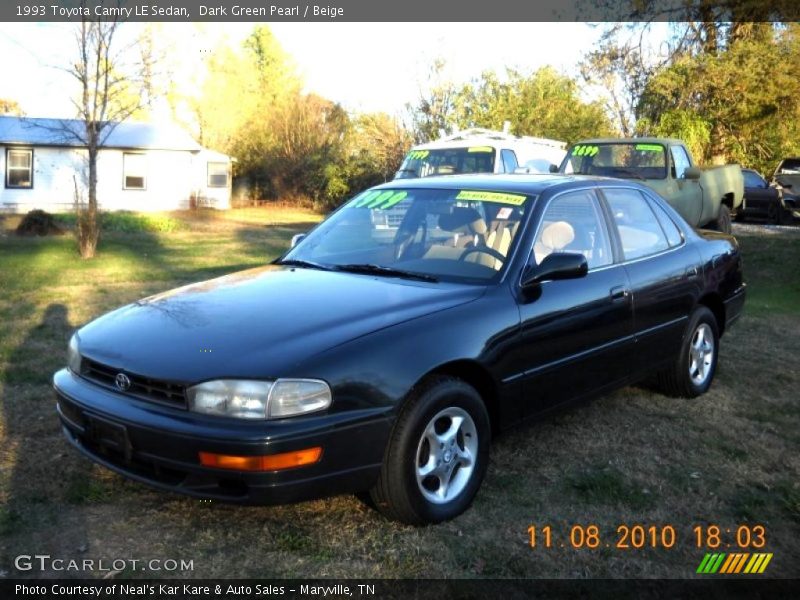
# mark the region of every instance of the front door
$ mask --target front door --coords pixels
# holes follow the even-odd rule
[[[520,369],[519,377],[523,379],[523,414],[530,415],[545,410],[565,401],[578,398],[625,378],[631,361],[633,316],[629,282],[625,267],[614,263],[612,244],[601,203],[592,189],[564,193],[552,199],[545,210],[539,225],[530,261],[537,265],[551,252],[575,252],[583,254],[587,259],[590,271],[583,278],[542,282],[538,289],[520,299],[521,335],[518,353]]]

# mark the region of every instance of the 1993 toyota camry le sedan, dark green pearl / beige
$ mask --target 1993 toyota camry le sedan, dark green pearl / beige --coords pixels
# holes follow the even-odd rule
[[[396,181],[367,190],[340,208],[271,265],[184,287],[125,306],[80,328],[69,343],[68,367],[53,376],[59,413],[68,442],[90,459],[126,476],[162,489],[207,498],[246,503],[280,503],[336,493],[369,491],[377,508],[406,523],[436,522],[456,516],[470,505],[486,472],[491,434],[564,404],[587,399],[654,374],[666,394],[689,397],[705,393],[714,378],[721,335],[742,310],[744,295],[739,249],[734,238],[720,233],[696,232],[654,192],[633,182],[577,176],[483,175]]]

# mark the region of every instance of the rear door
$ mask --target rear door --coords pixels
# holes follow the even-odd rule
[[[678,352],[688,316],[698,296],[701,285],[701,257],[694,246],[686,243],[680,230],[658,200],[634,188],[616,187],[603,187],[602,192],[608,202],[632,292],[636,349],[636,361],[630,366],[641,372],[674,359]]]
[[[534,292],[522,295],[519,304],[521,319],[521,338],[514,355],[523,384],[522,414],[529,415],[543,411],[564,401],[578,398],[625,378],[631,361],[633,317],[627,272],[623,265],[615,264],[612,242],[603,206],[593,189],[566,192],[551,199],[543,212],[530,253],[530,264],[538,264],[551,252],[578,252],[586,256],[589,267],[588,275],[577,279],[542,282]]]

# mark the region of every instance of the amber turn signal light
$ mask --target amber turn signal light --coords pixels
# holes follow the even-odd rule
[[[271,455],[249,456],[241,456],[227,455],[205,452],[200,452],[199,456],[202,466],[244,471],[273,471],[287,469],[312,464],[318,462],[323,451],[320,446],[301,450]]]

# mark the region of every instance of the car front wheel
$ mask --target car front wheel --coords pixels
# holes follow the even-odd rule
[[[713,380],[716,370],[719,347],[718,325],[714,315],[706,306],[698,306],[692,314],[684,334],[680,351],[672,366],[658,373],[658,384],[662,392],[671,396],[689,398],[699,396],[708,390]]]
[[[389,517],[408,524],[436,523],[453,518],[470,506],[484,477],[488,461],[490,434],[490,425],[485,405],[476,390],[461,380],[450,377],[435,377],[425,382],[408,400],[401,410],[391,436],[378,482],[369,493],[376,507]]]

